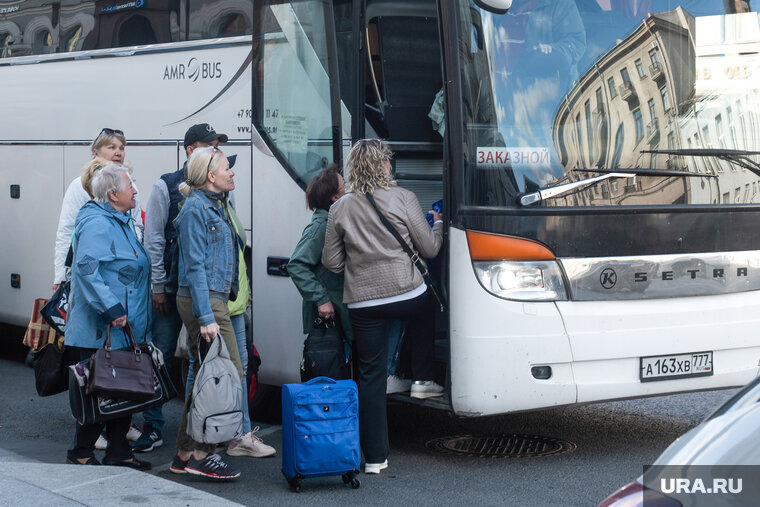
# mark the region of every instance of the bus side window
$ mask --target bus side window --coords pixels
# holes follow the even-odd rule
[[[32,6],[26,6],[34,2],[22,2],[3,12],[0,22],[0,58],[102,49],[243,35],[252,34],[253,14],[249,1],[229,5],[219,0],[168,0],[159,4],[142,0],[120,3],[98,2],[91,0],[68,0],[61,3]]]
[[[56,51],[57,41],[57,24],[59,9],[50,5],[29,7],[24,2],[5,8],[9,12],[4,12],[0,21],[0,57],[9,57],[51,53]]]
[[[249,2],[230,3],[222,6],[218,0],[182,0],[187,3],[187,9],[180,10],[179,27],[183,40],[198,40],[229,36],[248,35],[252,34],[253,18],[253,10]]]

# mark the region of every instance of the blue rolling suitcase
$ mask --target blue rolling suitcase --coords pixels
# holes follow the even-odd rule
[[[354,380],[334,380],[327,377],[318,377],[301,384],[286,384],[282,386],[282,470],[292,491],[300,493],[300,483],[304,478],[335,475],[342,475],[343,482],[355,488],[360,487],[359,475],[360,455],[358,413],[358,391]]]

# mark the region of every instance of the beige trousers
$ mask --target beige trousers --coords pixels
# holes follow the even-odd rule
[[[212,310],[221,335],[229,352],[231,360],[235,365],[241,379],[244,377],[235,334],[231,321],[227,303],[217,298],[210,298]],[[189,352],[193,358],[193,379],[197,378],[199,368],[201,364],[198,352],[198,342],[200,335],[200,325],[193,312],[192,305],[192,299],[188,297],[178,296],[176,298],[179,315],[188,332],[188,344]],[[187,396],[185,402],[177,438],[177,450],[185,452],[196,450],[212,453],[216,450],[216,444],[206,444],[193,440],[187,433],[187,422],[191,399],[191,396]]]

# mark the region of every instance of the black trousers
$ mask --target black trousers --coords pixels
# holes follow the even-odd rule
[[[110,420],[105,423],[82,425],[76,422],[75,434],[74,439],[67,453],[67,457],[73,460],[94,457],[95,443],[105,427],[108,444],[105,456],[106,461],[121,461],[131,459],[133,455],[127,436],[131,422],[131,414],[121,418]],[[74,347],[67,347],[67,357],[69,364],[74,364],[91,357],[97,349]]]
[[[386,408],[386,383],[387,379],[388,329],[389,321],[397,319],[408,320],[405,340],[409,340],[412,377],[416,380],[433,380],[434,341],[435,337],[434,322],[435,310],[431,302],[432,297],[427,292],[413,299],[382,305],[349,310],[356,348],[356,362],[358,366],[359,413],[360,441],[366,463],[382,463],[389,456],[389,447]]]

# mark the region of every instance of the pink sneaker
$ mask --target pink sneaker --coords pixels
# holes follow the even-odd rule
[[[253,434],[260,429],[257,425],[251,432],[245,434],[239,439],[230,441],[226,453],[231,456],[269,457],[276,454],[276,450],[272,447],[266,444],[258,437]]]

